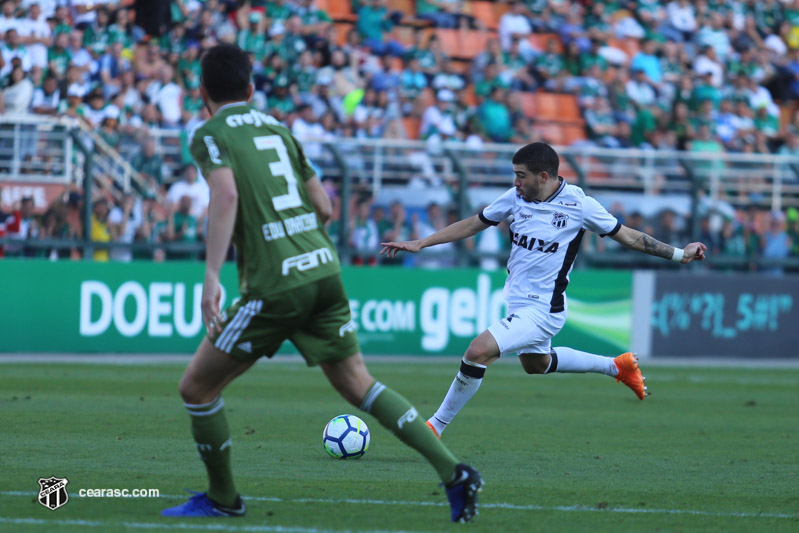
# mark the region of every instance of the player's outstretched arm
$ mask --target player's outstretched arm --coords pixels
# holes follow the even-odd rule
[[[618,232],[611,237],[625,247],[658,257],[671,260],[677,261],[683,264],[687,264],[694,260],[704,260],[706,247],[703,243],[699,242],[690,243],[683,249],[679,249],[659,241],[649,235],[639,231],[622,225]]]
[[[481,221],[477,214],[472,217],[458,221],[423,239],[411,241],[395,242],[385,242],[380,244],[383,246],[380,253],[392,258],[396,256],[399,251],[405,251],[415,253],[420,251],[421,249],[436,245],[455,241],[467,238],[489,227],[489,225]]]

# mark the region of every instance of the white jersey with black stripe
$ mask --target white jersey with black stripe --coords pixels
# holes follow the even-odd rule
[[[514,218],[510,224],[511,251],[508,263],[508,277],[505,283],[503,294],[511,309],[518,306],[537,305],[545,306],[551,314],[566,310],[565,290],[569,280],[569,276],[585,230],[593,231],[601,236],[614,235],[621,226],[617,219],[592,197],[586,195],[580,187],[568,184],[562,179],[557,191],[544,201],[527,202],[519,196],[515,188],[511,188],[479,213],[480,218],[484,223],[496,225],[510,215]]]

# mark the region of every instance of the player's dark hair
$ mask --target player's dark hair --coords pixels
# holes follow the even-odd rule
[[[549,145],[543,142],[536,142],[527,145],[518,150],[514,155],[512,161],[513,165],[523,165],[531,172],[535,174],[546,171],[552,177],[558,177],[559,162],[559,158],[555,150]]]
[[[208,97],[215,102],[225,102],[247,100],[248,90],[251,80],[251,63],[247,53],[235,45],[227,44],[220,44],[211,48],[202,56],[201,61],[202,74],[201,81],[206,90]]]

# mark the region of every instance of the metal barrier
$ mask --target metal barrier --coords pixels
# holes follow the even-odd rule
[[[74,178],[73,165],[73,145],[70,131],[76,127],[76,120],[65,117],[56,119],[34,115],[0,114],[0,181],[33,181],[41,183],[67,184],[72,183]]]
[[[580,185],[607,205],[621,198],[637,209],[646,205],[677,210],[689,219],[691,236],[698,237],[700,216],[722,204],[735,208],[755,207],[761,210],[777,210],[799,205],[799,157],[783,155],[613,149],[583,146],[579,147],[557,147],[561,160],[560,174],[569,182]],[[344,263],[356,253],[347,241],[352,197],[373,197],[376,204],[387,206],[398,199],[407,208],[418,212],[431,203],[456,211],[461,218],[469,215],[513,185],[512,157],[519,146],[487,143],[475,148],[459,142],[438,143],[406,140],[338,138],[302,139],[305,151],[321,177],[338,189],[340,216],[338,242]],[[66,183],[82,183],[87,153],[92,163],[90,173],[108,186],[127,191],[137,176],[127,163],[139,149],[141,138],[123,138],[118,155],[95,135],[82,131],[81,138],[92,142],[82,150],[73,144],[68,131],[76,132],[75,123],[68,120],[0,116],[0,180],[48,179]],[[163,159],[168,182],[187,158],[187,132],[154,128],[148,132],[156,141],[156,151]],[[589,248],[584,256],[597,265],[630,265],[630,257],[620,253],[594,254]],[[479,253],[460,247],[458,264],[473,263],[486,256],[502,259],[507,252]],[[761,263],[763,258],[749,257],[738,259],[724,258],[724,265]],[[45,172],[38,159],[56,159],[59,163]],[[26,149],[34,136],[41,151]],[[651,264],[646,257],[634,262],[645,266]],[[196,244],[196,251],[202,251],[203,244]],[[105,182],[98,178],[111,175]]]

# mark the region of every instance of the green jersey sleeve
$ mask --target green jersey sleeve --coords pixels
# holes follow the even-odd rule
[[[194,135],[190,148],[191,154],[204,176],[208,176],[211,171],[220,168],[231,168],[228,153],[221,139],[217,136],[210,135],[204,128],[200,128]]]

